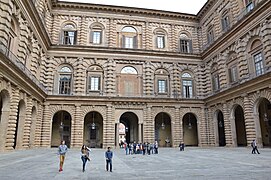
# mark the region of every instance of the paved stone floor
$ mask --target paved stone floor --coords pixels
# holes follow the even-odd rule
[[[259,149],[262,154],[251,154],[251,148],[203,148],[191,147],[182,152],[174,148],[159,148],[159,155],[125,155],[123,150],[113,150],[114,154],[113,163],[113,173],[105,171],[105,165],[104,150],[100,149],[92,149],[91,156],[92,160],[87,165],[86,172],[82,173],[82,163],[80,157],[80,150],[76,149],[70,149],[66,156],[64,167],[64,172],[58,173],[58,162],[57,149],[48,149],[20,150],[7,153],[0,153],[0,179],[5,180],[44,179],[49,180],[53,179],[74,180],[84,179],[87,180],[113,179],[144,180],[156,179],[163,180],[197,179],[209,180],[228,179],[228,180],[239,179],[271,180],[271,148]]]

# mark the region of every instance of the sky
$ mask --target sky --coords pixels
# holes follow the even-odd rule
[[[118,6],[137,7],[142,8],[153,9],[169,11],[185,13],[193,14],[197,14],[199,11],[207,1],[208,0],[58,0],[60,1],[79,2],[97,4],[115,5]]]

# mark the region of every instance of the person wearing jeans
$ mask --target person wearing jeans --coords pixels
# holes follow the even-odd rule
[[[108,167],[110,164],[110,172],[112,172],[112,163],[113,153],[110,149],[110,147],[107,148],[109,149],[105,152],[106,164],[106,169],[108,172]]]
[[[87,160],[88,161],[90,161],[89,154],[90,149],[86,146],[84,144],[81,149],[81,157],[83,164],[83,170],[81,171],[85,172],[85,168]]]

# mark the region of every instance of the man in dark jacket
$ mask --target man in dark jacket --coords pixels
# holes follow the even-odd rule
[[[110,165],[110,172],[112,172],[112,163],[113,153],[114,152],[110,151],[110,147],[107,148],[109,149],[105,152],[106,164],[106,169],[108,172],[108,165]]]

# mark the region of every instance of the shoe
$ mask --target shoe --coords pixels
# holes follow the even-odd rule
[[[112,172],[112,171],[113,170],[109,171]]]
[[[62,167],[61,169],[60,167],[59,172],[63,171]]]

